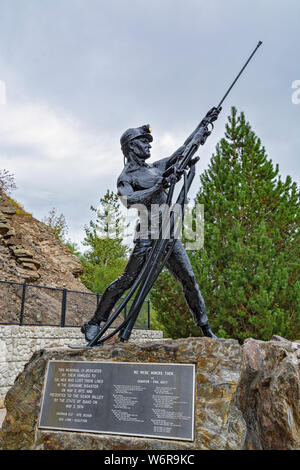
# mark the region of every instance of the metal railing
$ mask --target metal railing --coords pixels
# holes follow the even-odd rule
[[[8,281],[0,280],[0,325],[54,326],[69,327],[76,327],[81,325],[92,317],[101,298],[101,294],[60,288]],[[140,329],[150,329],[150,301],[146,300],[144,303],[136,323],[135,328]],[[130,302],[123,311],[123,316],[117,320],[112,326],[117,325],[126,315],[130,308]]]

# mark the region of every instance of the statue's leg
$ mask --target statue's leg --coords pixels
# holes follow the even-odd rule
[[[92,318],[82,326],[81,330],[85,335],[87,341],[93,339],[99,330],[100,323],[107,321],[112,310],[117,301],[121,298],[125,291],[131,287],[140,271],[145,261],[147,250],[151,241],[145,240],[137,240],[133,251],[125,268],[124,273],[109,285],[101,297],[100,301]]]
[[[173,276],[179,281],[182,286],[185,298],[194,320],[195,324],[202,329],[204,336],[216,337],[210,329],[204,300],[193,272],[192,266],[185,249],[180,240],[177,240],[172,253],[167,262],[166,266]]]

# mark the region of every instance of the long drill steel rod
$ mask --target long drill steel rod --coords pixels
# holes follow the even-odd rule
[[[262,42],[263,41],[259,41],[256,47],[244,65],[227,91],[221,100],[217,107],[218,108],[220,108],[225,99],[230,92],[233,87],[248,64],[256,52],[259,47],[261,46]]]

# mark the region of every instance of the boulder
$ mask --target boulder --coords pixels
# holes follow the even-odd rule
[[[22,262],[22,267],[25,267],[23,268],[31,270],[33,271],[37,271],[37,268],[35,264],[26,262]]]
[[[1,235],[5,235],[9,232],[10,228],[9,224],[6,222],[4,222],[0,220],[0,233]]]
[[[40,267],[40,263],[34,259],[30,258],[23,257],[19,257],[17,260],[17,262],[23,264],[24,267],[26,263],[32,265],[32,269],[39,269]]]
[[[6,215],[11,216],[15,214],[16,213],[16,209],[11,205],[1,205],[0,208],[0,212],[1,212]]]
[[[19,247],[13,249],[13,251],[14,255],[18,258],[33,258],[33,254],[29,251],[23,248],[17,248]]]
[[[4,235],[4,239],[5,238],[15,237],[16,236],[16,232],[15,232],[14,228],[11,227],[8,232]]]
[[[38,270],[25,269],[17,267],[16,266],[16,270],[18,274],[22,280],[27,282],[28,283],[36,281],[40,278],[40,274],[36,271]]]
[[[247,425],[247,435],[245,445],[247,449],[268,450],[292,450],[300,450],[300,343],[292,342],[275,335],[272,340],[267,342],[252,339],[246,340],[243,346],[243,369],[239,391],[239,405]]]

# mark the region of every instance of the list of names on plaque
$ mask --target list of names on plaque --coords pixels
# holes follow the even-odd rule
[[[194,414],[194,365],[184,364],[154,363],[84,362],[49,361],[39,425],[40,428],[71,430],[104,433],[157,437],[173,439],[193,440]]]

